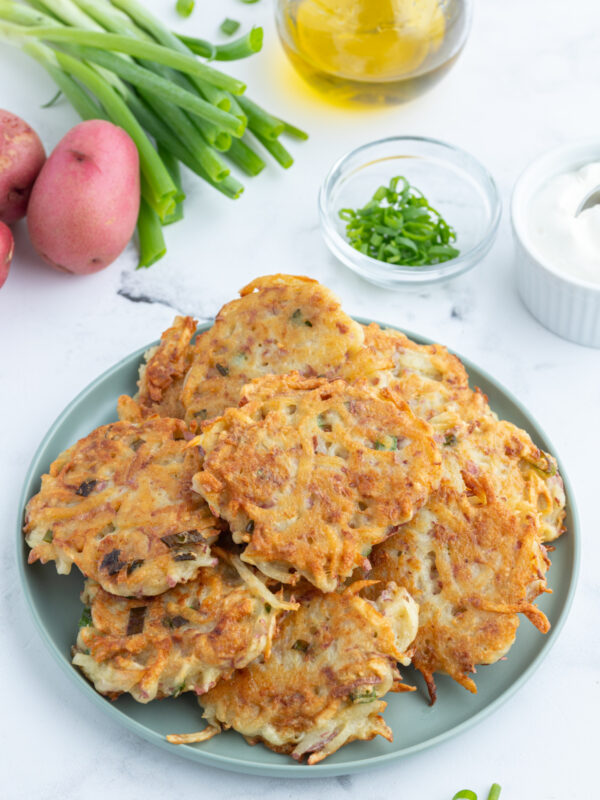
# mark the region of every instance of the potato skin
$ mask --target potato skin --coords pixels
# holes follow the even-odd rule
[[[0,221],[0,288],[3,286],[7,278],[14,250],[14,241],[11,230],[7,225]]]
[[[25,216],[32,187],[46,159],[45,150],[39,137],[25,121],[8,111],[0,109],[0,221],[10,225]]]
[[[31,243],[46,262],[60,270],[77,274],[89,274],[105,268],[120,255],[133,234],[138,216],[140,197],[139,159],[136,145],[124,130],[104,120],[89,120],[76,126],[59,142],[42,169],[31,194],[27,220]]]

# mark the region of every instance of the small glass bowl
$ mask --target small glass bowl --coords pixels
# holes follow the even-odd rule
[[[496,185],[488,171],[467,152],[441,141],[424,137],[394,136],[358,147],[336,162],[322,184],[319,195],[319,211],[322,234],[329,249],[345,265],[372,283],[390,289],[441,282],[470,270],[487,254],[496,236],[501,213],[501,204]],[[459,256],[441,264],[426,266],[392,265],[365,255],[354,248],[347,241],[344,221],[338,216],[341,208],[360,208],[366,204],[380,185],[386,185],[396,175],[402,175],[423,193],[430,203],[457,232],[455,245],[461,251]]]

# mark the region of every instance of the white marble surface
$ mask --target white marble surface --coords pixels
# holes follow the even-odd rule
[[[311,142],[293,147],[298,163],[286,175],[275,166],[247,184],[246,195],[234,205],[190,177],[185,222],[167,230],[169,256],[146,273],[134,273],[134,245],[110,268],[92,277],[74,278],[50,270],[33,256],[22,224],[16,231],[16,256],[8,282],[0,292],[2,455],[0,460],[2,539],[1,549],[0,660],[2,796],[6,798],[161,798],[167,796],[274,800],[305,797],[446,800],[467,785],[484,795],[494,779],[503,785],[505,800],[597,797],[597,714],[600,710],[597,622],[600,606],[595,564],[600,558],[597,470],[599,444],[600,353],[557,339],[531,318],[516,296],[512,245],[506,209],[494,248],[479,269],[447,285],[413,294],[389,293],[362,282],[329,257],[319,235],[316,207],[317,188],[330,163],[353,145],[390,133],[415,133],[444,138],[473,152],[495,174],[507,209],[511,188],[519,172],[540,151],[578,136],[600,135],[598,95],[600,9],[588,0],[485,0],[478,4],[471,38],[461,59],[445,81],[426,96],[404,107],[360,113],[332,109],[301,94],[275,39],[270,0],[246,7],[237,0],[197,0],[197,10],[186,27],[210,38],[225,15],[266,25],[266,48],[260,56],[231,69],[246,78],[255,97],[312,132]],[[146,744],[101,714],[59,670],[40,639],[21,596],[15,563],[14,533],[18,493],[35,448],[56,415],[87,383],[125,354],[156,337],[178,310],[207,319],[252,276],[277,271],[305,273],[322,280],[340,295],[348,311],[405,326],[440,341],[488,369],[535,413],[560,452],[573,482],[581,516],[584,557],[578,591],[569,621],[551,654],[528,685],[487,720],[448,743],[375,772],[314,782],[243,777],[195,765]],[[54,94],[49,79],[20,52],[0,47],[0,105],[27,118],[50,149],[77,119],[64,104],[45,111],[39,107]],[[173,0],[147,2],[174,24]]]

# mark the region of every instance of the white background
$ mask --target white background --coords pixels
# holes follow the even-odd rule
[[[146,272],[136,274],[134,244],[111,267],[94,276],[78,278],[52,271],[33,256],[23,224],[16,227],[16,255],[8,282],[0,292],[1,516],[2,521],[0,627],[0,757],[3,798],[162,798],[168,796],[273,800],[281,798],[412,798],[449,800],[457,789],[469,786],[485,797],[493,780],[503,784],[502,800],[597,798],[597,715],[600,710],[598,652],[600,521],[598,497],[600,353],[558,339],[532,319],[516,295],[512,244],[507,209],[514,180],[532,158],[549,147],[582,136],[600,135],[600,8],[588,0],[480,0],[467,48],[450,75],[428,95],[403,107],[357,112],[331,108],[304,92],[278,46],[270,0],[247,6],[236,0],[197,0],[194,16],[184,24],[176,20],[173,0],[146,0],[164,19],[184,30],[214,39],[224,15],[265,25],[266,43],[263,53],[230,69],[248,82],[254,98],[311,132],[311,141],[292,145],[297,164],[286,174],[273,164],[258,178],[248,180],[244,197],[234,204],[187,175],[186,221],[167,230],[169,256]],[[581,577],[572,613],[557,644],[532,680],[491,717],[454,740],[380,770],[355,776],[307,782],[245,777],[195,765],[147,744],[102,715],[63,675],[41,642],[21,595],[15,565],[14,531],[18,496],[28,463],[46,430],[68,401],[97,375],[132,350],[156,338],[179,310],[207,320],[251,278],[278,270],[317,277],[341,296],[346,310],[410,328],[443,343],[486,368],[522,400],[553,439],[572,480],[581,515],[583,554]],[[499,184],[505,208],[498,238],[489,256],[475,271],[449,284],[412,294],[387,292],[364,283],[330,257],[320,237],[316,207],[318,185],[333,160],[360,143],[394,133],[431,135],[465,147],[488,166]],[[0,45],[0,106],[18,113],[35,126],[49,151],[78,119],[64,103],[47,111],[39,109],[55,92],[47,76],[23,54]],[[120,291],[155,302],[130,302]]]

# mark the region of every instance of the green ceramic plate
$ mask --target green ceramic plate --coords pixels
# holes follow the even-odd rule
[[[191,694],[143,705],[126,696],[113,703],[101,697],[70,663],[70,649],[74,641],[81,610],[79,595],[83,580],[76,568],[69,576],[59,576],[52,565],[27,565],[27,554],[20,529],[16,531],[21,582],[40,633],[57,661],[80,691],[85,692],[101,711],[141,736],[174,754],[197,762],[237,772],[271,776],[302,777],[325,777],[370,769],[434,745],[479,722],[524,685],[553,646],[567,615],[576,582],[579,534],[573,496],[562,466],[568,500],[567,533],[557,542],[548,579],[554,594],[541,596],[539,604],[553,625],[545,637],[524,619],[507,660],[477,670],[478,695],[472,695],[443,675],[438,677],[438,700],[434,708],[429,707],[421,677],[410,669],[401,670],[407,682],[415,681],[420,690],[412,694],[390,695],[385,717],[395,734],[393,744],[378,737],[370,742],[354,742],[315,767],[300,765],[259,745],[251,747],[239,735],[229,731],[205,743],[187,746],[169,745],[164,738],[167,733],[195,731],[203,727],[198,706]],[[21,508],[39,488],[41,476],[59,453],[96,427],[114,420],[117,396],[135,391],[138,367],[145,348],[129,355],[90,384],[60,415],[43,440],[28,471],[21,499]],[[553,447],[530,414],[500,384],[463,358],[473,383],[488,395],[491,407],[502,417],[529,431],[537,445],[554,453]],[[430,343],[421,337],[408,333],[416,342]]]

